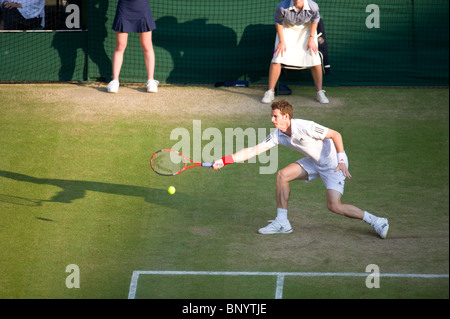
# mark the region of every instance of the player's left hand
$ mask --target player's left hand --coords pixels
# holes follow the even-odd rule
[[[345,177],[351,179],[352,177],[345,164],[344,163],[340,163],[336,169],[335,170],[336,173],[337,171],[341,170],[344,176]]]

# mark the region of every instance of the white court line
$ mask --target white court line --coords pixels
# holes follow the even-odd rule
[[[276,290],[275,299],[282,299],[284,283],[284,274],[279,274],[277,278],[277,285]]]
[[[338,272],[243,272],[221,271],[133,271],[133,273],[130,285],[128,299],[134,299],[136,292],[138,280],[140,275],[210,275],[233,276],[277,276],[276,299],[281,299],[282,297],[285,276],[314,277],[368,277],[371,273]],[[380,273],[379,277],[404,278],[449,278],[449,274],[419,274],[397,273]]]

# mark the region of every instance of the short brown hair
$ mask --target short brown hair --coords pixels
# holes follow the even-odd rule
[[[294,118],[293,117],[294,112],[293,107],[288,101],[283,99],[272,103],[271,108],[272,106],[272,110],[278,109],[282,115],[288,114],[290,119]]]

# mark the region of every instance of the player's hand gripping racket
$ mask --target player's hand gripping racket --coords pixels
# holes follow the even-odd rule
[[[182,154],[174,150],[170,149],[163,149],[154,153],[151,159],[151,168],[158,174],[165,176],[172,176],[177,175],[184,171],[193,167],[212,167],[214,163],[203,163],[195,162],[188,158]]]

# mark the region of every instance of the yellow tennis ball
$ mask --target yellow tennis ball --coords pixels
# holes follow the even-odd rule
[[[176,190],[174,186],[170,186],[168,189],[168,193],[172,195],[176,192]]]

